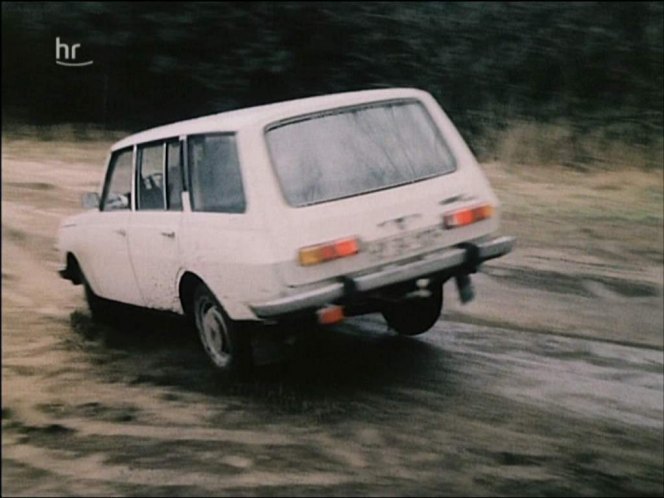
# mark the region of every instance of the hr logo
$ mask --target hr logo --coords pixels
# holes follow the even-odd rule
[[[93,64],[93,60],[82,62],[76,62],[77,55],[76,53],[77,49],[81,47],[81,43],[72,44],[71,46],[65,43],[60,41],[60,37],[56,37],[55,44],[56,64],[71,67],[78,67],[87,66]],[[61,61],[61,56],[64,52],[64,58],[67,62]]]

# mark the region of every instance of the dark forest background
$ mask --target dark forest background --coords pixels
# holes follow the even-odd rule
[[[660,164],[664,105],[664,4],[660,2],[632,3],[401,3],[276,2],[272,3],[123,2],[47,3],[2,3],[2,106],[4,131],[23,124],[44,126],[65,123],[131,131],[182,119],[250,105],[334,92],[392,86],[419,87],[432,93],[482,156],[499,149],[507,130],[522,130],[511,141],[537,139],[532,123],[538,123],[539,135],[554,139],[553,150],[572,144],[573,161],[583,162],[592,148],[582,141],[591,136],[593,144],[620,143],[639,150],[656,151],[654,162]],[[68,44],[80,43],[79,59],[95,61],[93,65],[79,69],[55,65],[55,37]]]

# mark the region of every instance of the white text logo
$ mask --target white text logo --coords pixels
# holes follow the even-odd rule
[[[72,44],[71,46],[65,43],[60,41],[60,37],[56,37],[55,44],[56,64],[71,67],[78,67],[87,66],[93,64],[93,60],[82,62],[77,62],[77,49],[81,47],[81,43]]]

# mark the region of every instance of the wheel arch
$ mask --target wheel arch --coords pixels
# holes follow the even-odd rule
[[[200,284],[206,285],[204,281],[196,274],[190,271],[185,271],[180,278],[178,286],[178,294],[183,311],[186,316],[193,318],[193,300],[196,289]]]
[[[258,319],[251,311],[246,304],[231,299],[219,292],[220,286],[219,282],[213,278],[209,281],[202,278],[199,273],[189,270],[185,270],[181,276],[178,285],[178,294],[183,311],[186,316],[193,316],[192,309],[194,293],[199,284],[205,285],[215,297],[226,313],[234,320],[247,320],[254,321]]]
[[[66,252],[65,261],[65,267],[64,272],[65,278],[69,279],[74,285],[79,285],[83,283],[83,273],[79,262],[77,258],[72,251]]]

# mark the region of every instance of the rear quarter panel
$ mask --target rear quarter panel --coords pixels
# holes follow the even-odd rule
[[[257,142],[255,130],[237,132],[237,140],[243,185],[246,197],[246,212],[241,214],[209,213],[186,211],[183,216],[181,247],[183,262],[183,271],[189,271],[200,277],[213,292],[232,319],[256,319],[248,304],[280,296],[283,291],[283,284],[276,278],[274,244],[271,231],[266,228],[269,210],[273,209],[273,180],[270,176],[270,171],[259,167],[260,160],[256,152]]]

